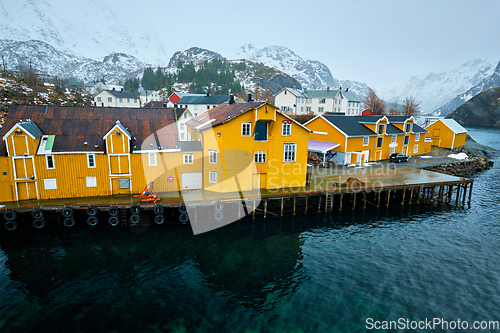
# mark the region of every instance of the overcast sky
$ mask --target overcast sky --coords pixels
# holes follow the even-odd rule
[[[151,17],[155,17],[158,32],[162,33],[169,42],[165,44],[167,55],[194,46],[205,48],[224,54],[224,48],[234,48],[251,42],[262,46],[275,45],[285,46],[303,58],[321,61],[329,67],[335,78],[361,81],[376,87],[415,75],[421,75],[448,70],[474,59],[500,60],[500,0],[478,0],[474,1],[452,0],[388,0],[384,1],[354,0],[335,1],[325,0],[294,1],[254,0],[245,2],[233,1],[164,1],[149,0],[135,3],[132,7],[146,9],[134,11],[134,15],[146,15],[145,24],[152,23]]]

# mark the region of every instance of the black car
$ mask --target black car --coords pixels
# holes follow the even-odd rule
[[[396,163],[403,162],[408,162],[409,157],[403,154],[397,153],[393,153],[395,154],[391,154],[390,158],[390,162],[398,162]]]

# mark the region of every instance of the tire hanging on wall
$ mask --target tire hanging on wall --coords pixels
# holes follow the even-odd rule
[[[6,230],[11,231],[15,230],[19,227],[18,226],[17,222],[13,221],[7,221],[4,226]]]
[[[74,226],[76,224],[76,220],[74,218],[70,217],[66,218],[63,222],[63,224],[64,226],[69,228]]]
[[[69,207],[65,207],[61,212],[62,216],[67,218],[71,218],[74,214],[74,213],[73,209]]]
[[[4,212],[3,216],[5,220],[10,221],[16,220],[17,214],[16,212],[12,210],[7,210],[9,211]]]
[[[224,203],[221,201],[217,202],[214,205],[215,212],[216,211],[222,211],[224,208]]]
[[[132,205],[130,208],[130,212],[135,215],[138,215],[141,211],[141,207],[138,205]]]
[[[119,220],[118,217],[114,216],[112,216],[108,219],[108,223],[112,226],[114,227],[118,225],[119,224]]]
[[[88,216],[92,217],[96,216],[98,211],[96,207],[90,206],[92,207],[88,207],[86,211]]]
[[[186,224],[189,219],[189,216],[186,214],[183,214],[179,215],[179,221],[184,224],[185,222]]]
[[[186,214],[187,212],[187,206],[185,204],[181,204],[178,208],[179,212],[182,214]]]
[[[162,215],[164,212],[164,207],[160,205],[155,205],[153,210],[156,215]]]
[[[98,223],[98,218],[94,216],[90,216],[87,220],[87,224],[90,226],[96,226]]]
[[[164,223],[165,221],[165,217],[162,215],[156,215],[154,218],[154,222],[159,225]]]
[[[214,214],[214,219],[217,221],[221,221],[223,219],[224,215],[222,211],[216,211]]]
[[[140,216],[141,215],[136,214],[132,214],[129,219],[130,223],[135,224],[139,223],[141,219]]]
[[[42,219],[37,219],[33,221],[33,227],[37,229],[42,229],[46,224],[46,222]]]
[[[39,219],[43,218],[44,213],[43,212],[41,209],[35,209],[31,212],[31,216],[35,219]]]
[[[120,211],[119,208],[115,207],[110,207],[108,211],[108,213],[111,217],[115,217],[118,216]]]

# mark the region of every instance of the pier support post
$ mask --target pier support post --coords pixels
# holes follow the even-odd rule
[[[367,197],[367,193],[365,192],[363,192],[363,209],[366,209]]]
[[[253,203],[253,209],[252,218],[255,219],[256,211],[257,207],[256,206],[256,201],[254,198]]]
[[[413,204],[414,187],[411,187],[410,199],[409,203],[410,201],[410,204]]]
[[[405,200],[406,190],[404,187],[403,192],[402,199],[402,203],[401,203],[403,207],[405,203]]]
[[[283,216],[284,210],[284,199],[285,198],[281,197],[281,216]]]
[[[342,211],[343,197],[344,194],[342,192],[340,195],[340,199],[339,206],[340,204],[339,208],[339,211]]]
[[[473,182],[471,182],[470,185],[469,194],[468,203],[470,206],[471,202],[471,199],[473,186]]]
[[[306,196],[305,207],[305,214],[307,214],[308,204],[308,196]]]
[[[378,193],[377,206],[378,209],[380,207],[381,195],[381,191],[382,193],[381,189]]]
[[[293,200],[293,215],[296,215],[296,197],[294,197]]]
[[[391,190],[389,190],[387,196],[386,207],[388,207],[390,203]]]
[[[422,202],[421,201],[422,189],[421,185],[418,189],[417,202],[418,203]]]
[[[322,196],[320,193],[319,198],[319,200],[317,212],[320,213],[321,209]]]
[[[467,191],[468,183],[464,183],[464,188],[463,199],[462,204],[465,205],[466,198],[467,194]]]
[[[433,202],[434,200],[435,185],[434,187],[433,185],[431,189],[430,202]]]
[[[460,195],[460,187],[461,187],[459,183],[457,186],[456,200],[456,204],[458,204],[459,199]]]
[[[352,210],[355,210],[356,204],[356,193],[355,191],[352,195]]]
[[[267,208],[268,202],[266,199],[264,202],[264,218],[268,217],[267,216]]]

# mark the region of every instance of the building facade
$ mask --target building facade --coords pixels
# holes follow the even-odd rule
[[[141,105],[139,97],[130,92],[126,92],[122,90],[104,90],[94,96],[94,105],[102,107],[116,107],[137,108],[141,107]]]

